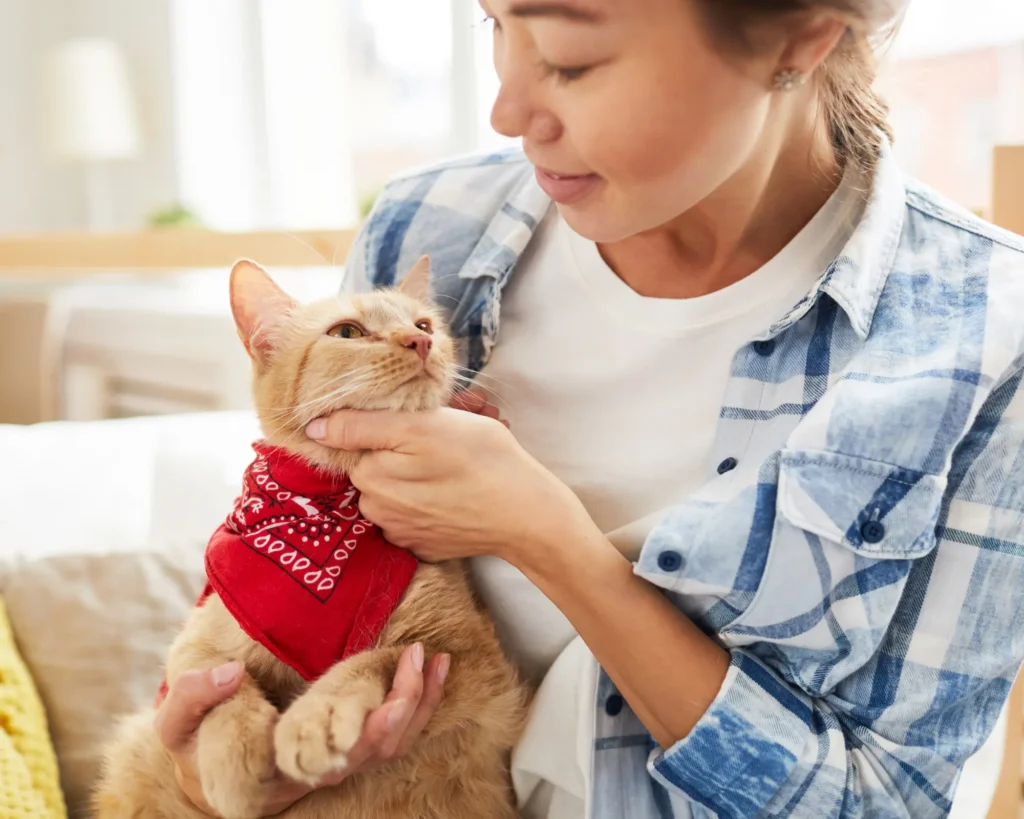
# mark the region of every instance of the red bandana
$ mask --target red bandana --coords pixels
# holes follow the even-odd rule
[[[278,448],[256,443],[257,458],[245,472],[242,493],[226,522],[213,535],[206,550],[207,587],[201,599],[215,591],[245,632],[311,682],[340,660],[373,647],[417,570],[417,559],[408,552],[388,544],[377,527],[359,517],[359,493],[346,476],[328,476],[303,459]]]

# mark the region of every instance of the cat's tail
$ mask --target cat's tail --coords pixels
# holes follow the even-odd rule
[[[205,815],[187,802],[177,783],[172,761],[158,739],[153,726],[154,711],[149,710],[125,718],[118,727],[115,737],[105,750],[103,767],[92,797],[93,816],[98,819],[209,819]]]

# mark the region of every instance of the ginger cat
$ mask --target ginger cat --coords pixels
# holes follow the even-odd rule
[[[224,819],[254,819],[268,781],[278,772],[311,783],[340,766],[359,736],[367,713],[383,704],[402,648],[421,641],[427,654],[450,653],[452,660],[442,703],[408,757],[311,793],[280,815],[288,819],[512,819],[517,816],[508,771],[509,756],[524,721],[528,693],[500,648],[493,625],[471,592],[463,564],[411,565],[411,581],[373,644],[333,665],[311,683],[245,631],[219,594],[210,593],[194,611],[170,651],[166,671],[169,684],[187,670],[213,667],[232,660],[244,662],[247,674],[238,694],[209,713],[198,732],[197,760],[204,796]],[[325,479],[346,474],[360,455],[329,450],[304,435],[306,423],[339,408],[421,410],[441,407],[451,395],[455,348],[437,312],[425,301],[429,288],[429,260],[422,259],[398,289],[298,305],[252,262],[239,262],[231,273],[231,303],[240,335],[253,360],[255,404],[268,445],[313,465]],[[180,793],[169,756],[157,740],[151,710],[126,718],[109,748],[93,805],[99,819],[205,819]],[[224,529],[234,531],[231,520],[252,504],[246,493]],[[317,570],[310,592],[333,583]],[[257,555],[256,571],[271,565],[265,553]]]

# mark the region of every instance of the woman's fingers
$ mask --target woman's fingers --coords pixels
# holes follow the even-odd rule
[[[324,781],[320,786],[335,784],[356,771],[372,767],[409,752],[435,712],[442,698],[444,683],[450,664],[450,655],[437,655],[426,664],[422,643],[405,648],[399,660],[392,688],[384,704],[368,716],[360,739],[348,756],[350,764]],[[195,736],[204,715],[236,692],[245,672],[240,664],[233,663],[210,671],[188,672],[177,679],[157,713],[155,724],[159,738],[174,758],[179,785],[198,808],[214,815],[203,799],[201,784],[195,766]],[[281,780],[268,804],[268,811],[282,810],[309,791],[303,785]]]
[[[179,677],[170,688],[154,719],[154,727],[158,737],[169,753],[174,763],[176,779],[182,791],[196,808],[212,816],[216,815],[203,796],[201,781],[196,767],[195,752],[196,734],[203,719],[209,711],[232,696],[238,690],[244,675],[243,665],[235,662],[212,669],[186,672]]]
[[[475,390],[469,390],[455,394],[449,403],[451,407],[498,420],[500,415],[498,408],[490,404],[485,393]]]
[[[418,644],[404,650],[399,660],[392,688],[383,705],[372,712],[367,716],[360,739],[347,755],[348,762],[344,769],[327,778],[323,784],[332,784],[357,771],[367,769],[388,760],[400,741],[407,725],[420,700],[423,689],[422,659],[423,655],[422,645]]]
[[[432,658],[428,664],[424,673],[423,695],[408,724],[397,748],[396,756],[401,757],[409,753],[436,711],[443,697],[444,683],[449,671],[451,660],[450,655],[442,654]]]
[[[368,716],[360,739],[349,755],[349,765],[345,773],[369,768],[407,753],[435,711],[442,695],[444,679],[450,661],[445,654],[434,657],[424,671],[424,655],[422,645],[418,644],[405,649],[399,661],[392,689],[383,705]]]
[[[423,645],[418,643],[404,650],[397,668],[392,688],[385,706],[388,710],[384,722],[385,733],[376,749],[376,759],[383,761],[393,758],[424,693],[424,670],[425,654]]]
[[[235,694],[243,678],[243,664],[233,662],[209,670],[185,672],[175,681],[157,712],[153,725],[161,742],[173,755],[191,747],[202,720],[209,711]]]

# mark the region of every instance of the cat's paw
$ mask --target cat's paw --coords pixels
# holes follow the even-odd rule
[[[348,754],[360,738],[366,717],[383,703],[383,695],[379,686],[357,683],[336,695],[321,693],[315,687],[293,703],[281,717],[275,730],[276,763],[280,770],[293,779],[315,785],[329,774],[342,768],[347,764]]]
[[[200,726],[197,742],[197,762],[204,798],[222,819],[256,819],[262,816],[270,785],[276,774],[273,734],[278,712],[267,702],[249,703],[248,709],[234,699],[210,713]]]

